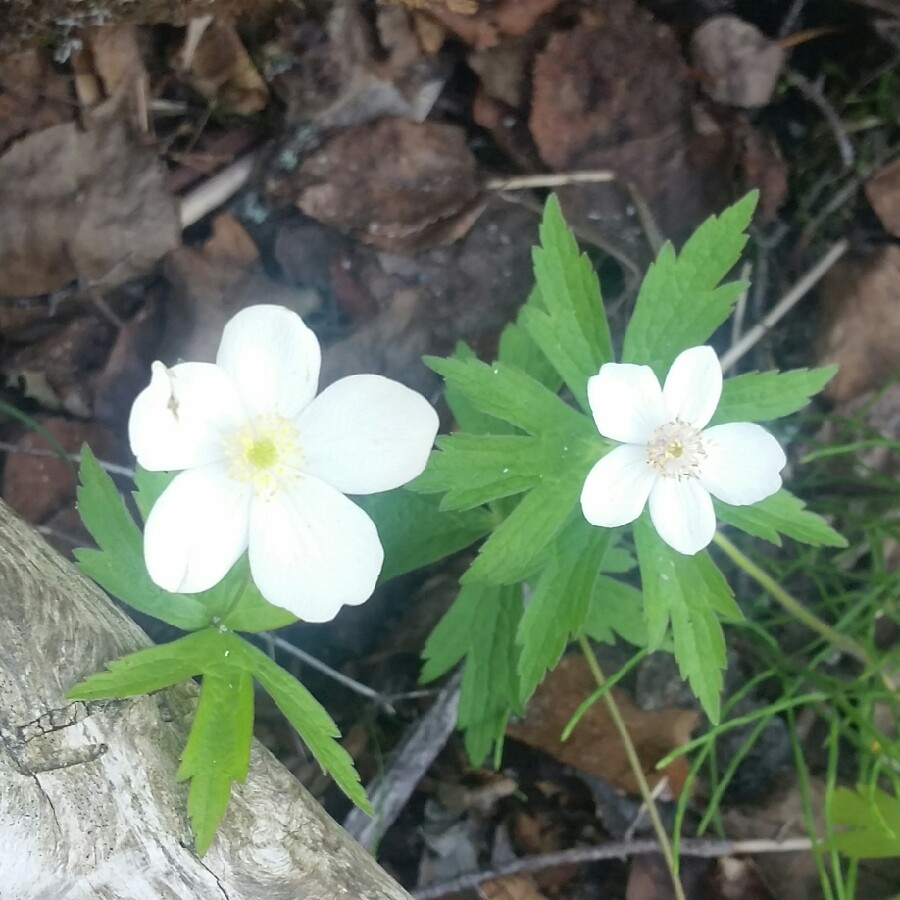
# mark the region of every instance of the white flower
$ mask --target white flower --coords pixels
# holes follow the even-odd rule
[[[724,424],[705,429],[719,403],[722,390],[722,369],[713,348],[702,346],[685,350],[674,361],[662,388],[649,366],[608,363],[588,381],[588,399],[599,434],[621,443],[595,464],[585,480],[580,499],[584,516],[592,524],[605,527],[621,526],[636,520],[649,500],[650,517],[661,538],[677,551],[691,556],[706,547],[714,536],[716,525],[711,495],[730,505],[740,506],[758,502],[781,489],[780,473],[787,460],[777,440],[759,425],[748,423]]]
[[[251,575],[264,598],[312,623],[332,620],[342,605],[360,605],[371,595],[383,562],[383,550],[372,519],[343,494],[370,494],[398,487],[423,471],[438,428],[438,415],[424,397],[396,382],[377,375],[358,375],[341,379],[316,396],[321,359],[319,341],[298,315],[283,307],[262,305],[241,310],[225,327],[215,363],[153,364],[151,384],[135,399],[128,426],[132,449],[142,467],[156,471],[181,470],[153,507],[146,523],[144,543],[146,566],[153,582],[172,592],[196,593],[216,585],[248,547]]]

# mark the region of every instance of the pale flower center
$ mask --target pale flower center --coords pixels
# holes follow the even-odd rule
[[[225,438],[225,456],[228,474],[232,479],[250,483],[256,495],[267,496],[295,481],[300,475],[303,456],[299,431],[292,421],[275,414],[254,418]]]
[[[702,461],[706,454],[700,430],[689,424],[676,419],[655,429],[647,444],[647,461],[657,472],[666,477],[682,478],[698,476]]]

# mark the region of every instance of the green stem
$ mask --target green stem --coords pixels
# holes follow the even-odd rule
[[[871,666],[873,662],[869,654],[863,646],[853,639],[841,633],[818,617],[789,593],[766,572],[742,552],[727,538],[717,531],[713,540],[722,551],[772,596],[788,613],[814,631],[834,647],[852,656],[867,666]]]
[[[615,728],[622,742],[629,765],[636,782],[671,878],[675,900],[686,900],[678,873],[678,867],[674,856],[670,839],[659,815],[654,798],[645,776],[636,750],[616,702],[611,692],[607,691],[603,694],[602,698]],[[603,687],[606,680],[588,640],[585,636],[581,635],[577,640],[582,653],[599,687]]]

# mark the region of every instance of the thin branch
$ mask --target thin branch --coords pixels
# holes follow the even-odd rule
[[[522,858],[490,870],[466,875],[413,892],[413,900],[433,900],[475,888],[483,882],[513,875],[533,873],[562,866],[574,865],[634,856],[659,854],[660,848],[656,841],[648,839],[619,841],[592,847],[585,847]],[[693,838],[680,841],[680,853],[681,857],[705,858],[710,859],[735,855],[810,851],[818,843],[810,838],[793,838],[778,840],[757,839],[734,841]]]
[[[255,154],[251,153],[242,157],[186,194],[182,197],[181,210],[181,226],[185,229],[196,223],[213,210],[223,205],[242,189],[249,179],[255,163]]]
[[[852,167],[855,161],[855,150],[840,116],[819,88],[802,74],[792,69],[786,69],[785,76],[789,84],[795,87],[812,103],[817,106],[831,129],[843,164],[846,169]]]
[[[36,457],[61,459],[62,455],[56,451],[37,448],[28,448],[0,440],[0,452],[4,452]],[[119,465],[99,459],[97,461],[101,468],[110,474],[133,478],[135,474],[134,467]],[[64,460],[80,466],[81,460],[81,454],[65,453]]]

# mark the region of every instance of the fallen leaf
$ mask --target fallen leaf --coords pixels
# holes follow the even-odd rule
[[[104,287],[112,287],[148,271],[161,256],[179,244],[181,232],[177,202],[164,189],[163,174],[155,153],[141,146],[122,122],[115,122],[104,128],[83,132],[74,124],[58,125],[30,135],[15,143],[0,160],[0,297],[18,297],[52,293],[74,281],[102,281]]]
[[[459,236],[451,226],[476,202],[479,190],[475,160],[468,148],[465,133],[455,126],[434,122],[418,123],[391,117],[342,131],[304,159],[294,179],[298,207],[307,215],[384,250],[407,252],[438,243],[448,243]]]
[[[711,98],[722,104],[746,108],[763,107],[769,103],[782,70],[785,54],[779,43],[768,38],[755,26],[732,15],[719,15],[711,18],[696,30],[691,39],[691,53],[694,64],[702,73],[701,86]]]
[[[865,186],[865,193],[873,209],[886,230],[895,237],[900,237],[900,156],[883,167],[870,178]]]
[[[825,394],[834,401],[843,403],[872,389],[880,388],[900,367],[900,249],[894,245],[885,245],[863,258],[842,261],[834,266],[823,281],[821,323],[818,340],[820,364],[837,363],[840,370],[825,389]]]
[[[479,893],[483,900],[547,900],[546,895],[539,891],[531,880],[523,876],[508,876],[484,882],[479,887]]]
[[[235,313],[249,305],[270,303],[288,307],[305,316],[318,307],[319,299],[315,291],[283,285],[271,280],[263,271],[255,243],[236,219],[229,214],[220,214],[213,222],[213,233],[202,248],[183,246],[170,253],[165,262],[164,272],[174,291],[174,298],[160,350],[165,359],[213,360],[223,327]]]
[[[253,63],[233,24],[215,19],[205,29],[191,57],[187,78],[191,86],[209,102],[229,113],[240,115],[251,115],[264,109],[268,102],[269,94],[268,88]]]
[[[0,151],[5,150],[11,142],[29,133],[40,131],[51,126],[72,120],[76,112],[72,94],[71,80],[54,68],[49,51],[29,50],[0,58]]]
[[[624,792],[637,793],[637,788],[620,739],[602,701],[595,703],[582,718],[567,741],[561,741],[561,734],[578,707],[596,688],[596,683],[583,657],[579,653],[565,656],[539,687],[529,702],[524,720],[507,726],[507,735],[551,755],[565,764],[596,776]],[[672,707],[658,710],[646,711],[634,705],[625,692],[614,688],[612,692],[641,762],[645,775],[652,786],[667,777],[673,793],[678,796],[687,774],[688,762],[680,757],[661,772],[656,770],[656,763],[672,750],[687,742],[700,717],[697,711]]]

